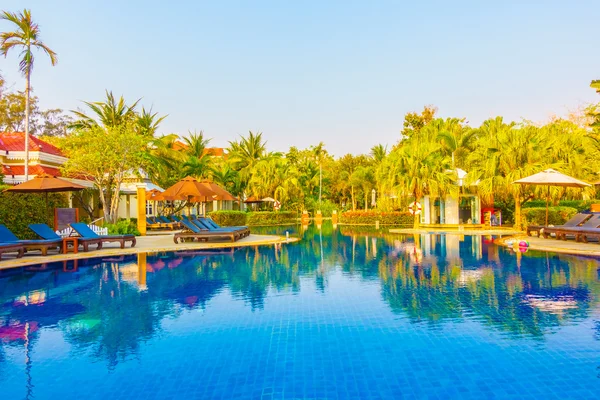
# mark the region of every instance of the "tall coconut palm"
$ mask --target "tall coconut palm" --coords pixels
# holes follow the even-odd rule
[[[483,141],[471,157],[472,166],[468,176],[468,182],[477,182],[478,191],[483,200],[491,200],[494,196],[504,198],[513,197],[515,202],[515,228],[521,229],[521,206],[526,200],[526,191],[531,190],[521,185],[516,185],[512,182],[555,165],[549,164],[548,160],[544,158],[549,151],[548,144],[541,135],[538,127],[528,125],[518,129],[511,127],[500,127],[495,136]]]
[[[472,129],[463,125],[463,120],[455,118],[449,118],[445,120],[437,120],[431,123],[429,127],[435,128],[437,132],[437,138],[442,145],[443,151],[451,157],[452,164],[452,168],[465,168],[466,160],[473,148],[479,131]]]
[[[17,14],[5,11],[0,14],[0,19],[12,23],[15,30],[1,33],[0,36],[0,54],[6,57],[10,51],[19,49],[21,58],[19,65],[19,69],[24,76],[26,81],[26,86],[25,90],[26,98],[25,121],[25,179],[28,180],[29,146],[29,116],[30,112],[29,108],[31,85],[31,74],[34,64],[34,57],[33,50],[40,50],[47,54],[53,67],[58,61],[56,53],[41,41],[39,25],[32,20],[31,11],[26,9],[22,12]]]
[[[269,156],[266,149],[266,143],[262,138],[262,133],[254,133],[250,131],[247,137],[241,136],[238,141],[230,141],[228,150],[229,160],[234,169],[238,172],[239,182],[242,188],[242,193],[244,193],[253,173],[255,165],[261,160]]]
[[[408,193],[413,195],[416,202],[426,194],[443,197],[448,194],[457,195],[456,176],[456,172],[451,170],[451,161],[449,157],[445,156],[440,145],[435,142],[420,140],[416,137],[412,137],[399,149],[398,166],[399,171],[398,180],[399,186]],[[414,222],[414,227],[418,229],[419,223],[419,217],[415,213]]]
[[[194,131],[190,131],[187,137],[182,138],[184,142],[187,146],[186,153],[190,156],[194,157],[199,158],[206,156],[206,150],[211,140],[204,137],[204,133],[202,130],[198,132]]]
[[[145,125],[150,129],[154,123],[154,130],[165,117],[156,119],[156,114],[152,115],[147,113],[143,120],[139,120],[136,108],[140,100],[140,98],[131,105],[127,105],[122,95],[117,102],[112,92],[107,90],[106,93],[106,100],[103,102],[84,102],[95,115],[91,116],[81,111],[74,110],[72,111],[79,119],[70,124],[72,128],[84,128],[93,126],[114,127],[121,126],[126,123],[133,122],[137,123],[141,121]],[[153,119],[149,126],[148,119]]]
[[[327,152],[324,147],[325,146],[323,142],[321,142],[315,146],[311,146],[311,150],[313,151],[315,159],[318,164],[319,168],[319,207],[321,206],[322,196],[322,167],[325,156],[326,158]]]
[[[266,143],[262,138],[262,133],[254,133],[250,130],[248,137],[240,137],[240,141],[230,141],[229,153],[231,161],[235,164],[238,170],[242,170],[247,168],[251,168],[266,155]]]
[[[377,144],[379,145],[376,145],[371,148],[370,155],[373,159],[377,165],[380,164],[387,155],[388,150],[387,147],[382,144]]]
[[[167,115],[161,116],[159,118],[158,113],[153,113],[152,110],[153,109],[147,110],[142,106],[142,110],[137,117],[137,122],[136,124],[140,134],[144,135],[150,138],[154,138],[158,130],[159,125],[163,122]]]

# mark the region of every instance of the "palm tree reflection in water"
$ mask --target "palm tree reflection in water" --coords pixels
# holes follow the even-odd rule
[[[205,310],[216,297],[227,297],[232,301],[239,301],[254,312],[269,311],[264,299],[275,294],[300,294],[303,284],[308,291],[313,281],[318,291],[327,294],[331,279],[351,279],[379,283],[382,303],[410,322],[432,327],[463,320],[471,320],[489,328],[516,337],[525,336],[543,340],[549,330],[562,325],[575,323],[597,315],[600,285],[597,260],[533,252],[518,256],[491,243],[491,238],[479,236],[435,235],[400,236],[387,234],[382,230],[360,230],[325,223],[319,228],[315,226],[277,228],[277,233],[285,235],[286,230],[303,237],[301,242],[271,248],[265,247],[245,248],[208,253],[200,251],[171,254],[158,253],[113,259],[80,261],[76,272],[62,272],[63,268],[32,272],[25,270],[3,272],[0,276],[0,318],[6,325],[39,323],[40,328],[59,329],[67,342],[76,349],[106,363],[113,370],[120,362],[137,356],[141,345],[162,331],[162,321],[167,318],[179,318],[184,312]],[[41,300],[54,309],[51,319],[15,306],[15,300],[41,288],[48,294]],[[596,322],[593,335],[600,336],[600,322]],[[12,344],[2,339],[2,347]],[[27,354],[33,344],[27,341]]]

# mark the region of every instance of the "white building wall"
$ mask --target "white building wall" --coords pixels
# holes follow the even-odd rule
[[[445,200],[445,224],[459,224],[459,207],[458,198],[448,196]]]

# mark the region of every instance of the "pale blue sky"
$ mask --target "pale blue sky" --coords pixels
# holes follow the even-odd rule
[[[142,97],[144,105],[169,116],[162,126],[163,132],[184,134],[190,129],[202,130],[220,147],[250,130],[263,132],[271,149],[285,151],[291,145],[305,147],[323,141],[330,152],[337,155],[366,152],[376,143],[393,144],[398,140],[404,114],[434,103],[442,116],[466,117],[473,126],[492,116],[503,115],[507,119],[544,121],[552,114],[562,114],[585,103],[600,99],[589,87],[591,79],[600,79],[600,53],[598,49],[600,10],[597,0],[416,1],[149,1],[3,0],[0,9],[17,11],[27,6],[41,26],[43,40],[59,54],[59,64],[53,69],[45,58],[38,57],[32,83],[43,108],[75,109],[83,101],[103,100],[105,88],[132,100]],[[0,69],[9,81],[23,87],[14,56],[0,60]],[[7,23],[0,23],[0,31],[8,28]]]

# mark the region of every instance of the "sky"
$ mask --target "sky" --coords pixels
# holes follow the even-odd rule
[[[589,86],[591,79],[600,79],[600,53],[598,49],[600,10],[596,0],[410,1],[227,1],[161,1],[115,0],[93,1],[2,0],[0,10],[18,11],[28,7],[41,28],[41,39],[58,53],[59,63],[53,68],[46,57],[38,54],[31,82],[42,108],[78,109],[84,101],[101,101],[107,89],[131,102],[141,98],[141,104],[167,117],[161,126],[160,133],[179,133],[203,130],[213,146],[224,147],[249,131],[262,132],[270,150],[285,151],[291,146],[306,147],[324,142],[328,151],[335,155],[367,153],[376,144],[392,145],[399,140],[404,115],[430,104],[438,107],[440,117],[464,117],[472,127],[501,114],[506,120],[542,122],[600,98]],[[0,71],[15,90],[25,86],[18,70],[16,53],[0,60]],[[0,32],[11,26],[0,20]]]

